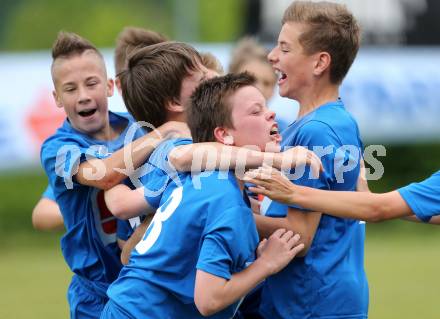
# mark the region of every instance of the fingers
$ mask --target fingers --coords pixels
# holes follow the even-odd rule
[[[298,244],[296,243],[298,243],[300,239],[300,235],[298,234],[293,235],[290,239],[289,237],[288,244],[292,247],[296,245]]]
[[[295,246],[289,251],[294,255],[292,256],[296,256],[300,251],[302,251],[305,247],[304,243],[302,243],[300,244]]]
[[[290,230],[286,231],[281,237],[281,239],[287,242],[288,242],[294,237],[294,233]]]
[[[264,196],[268,196],[272,193],[266,189],[261,187],[249,187],[249,191],[256,194],[260,194]]]
[[[270,237],[281,238],[286,231],[286,229],[282,228],[275,230]]]

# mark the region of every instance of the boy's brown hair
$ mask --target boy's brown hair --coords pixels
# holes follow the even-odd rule
[[[52,56],[53,60],[51,69],[53,74],[53,68],[56,60],[60,58],[68,58],[74,55],[80,55],[86,51],[90,50],[97,54],[104,62],[102,54],[98,50],[92,43],[78,35],[74,33],[62,31],[58,33],[58,34],[56,39],[53,44],[52,49]]]
[[[168,41],[167,37],[161,34],[154,31],[136,27],[125,27],[119,34],[116,40],[115,54],[114,57],[115,71],[116,75],[120,73],[125,67],[126,63],[126,58],[134,49],[151,45],[163,42]]]
[[[264,63],[270,64],[267,58],[268,53],[269,53],[267,49],[259,44],[254,38],[250,37],[245,37],[238,42],[231,55],[231,60],[229,66],[229,72],[234,73],[239,73],[243,65],[247,63],[251,60],[255,60],[260,61]]]
[[[165,42],[134,50],[128,57],[127,62],[127,69],[121,72],[119,76],[121,82],[122,94],[124,102],[128,110],[134,117],[138,121],[145,121],[157,127],[163,124],[166,120],[166,105],[171,102],[178,101],[180,97],[181,85],[184,78],[188,76],[190,72],[197,69],[201,62],[201,58],[198,52],[191,46],[187,44],[178,42]]]
[[[345,5],[323,1],[322,2],[300,1],[294,1],[285,11],[282,20],[282,24],[291,22],[305,24],[305,29],[299,39],[305,54],[313,54],[322,51],[328,52],[331,56],[330,75],[331,82],[335,84],[340,84],[347,73],[355,58],[360,45],[360,29],[355,18]]]
[[[255,78],[250,74],[245,72],[237,74],[229,74],[220,77],[216,77],[201,83],[196,89],[192,95],[189,103],[186,108],[187,116],[187,124],[190,129],[192,137],[194,143],[215,141],[214,130],[217,127],[224,127],[233,128],[232,113],[232,108],[230,104],[230,97],[239,89],[246,86],[250,86],[255,84]]]

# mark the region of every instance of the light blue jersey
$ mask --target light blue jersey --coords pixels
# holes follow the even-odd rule
[[[258,238],[255,224],[251,210],[245,203],[232,172],[210,172],[192,177],[186,173],[178,174],[178,179],[171,179],[160,197],[159,207],[152,222],[143,238],[134,249],[129,264],[122,269],[118,279],[109,287],[108,294],[110,300],[103,312],[101,318],[203,318],[194,304],[194,295],[195,277],[197,269],[229,280],[232,274],[243,270],[250,262],[254,261]],[[239,303],[235,303],[210,318],[231,318],[236,310]],[[169,141],[161,144],[151,157],[154,161],[155,155],[162,154],[173,147],[177,141]]]
[[[56,200],[54,195],[53,190],[49,184],[42,195],[43,198],[46,198],[54,201]]]
[[[120,252],[116,242],[116,220],[105,205],[104,191],[77,183],[74,176],[80,163],[91,158],[104,158],[124,146],[124,139],[135,121],[127,114],[109,113],[111,127],[126,125],[125,129],[119,137],[111,141],[96,140],[74,129],[67,119],[54,135],[47,139],[42,146],[41,159],[52,189],[63,216],[66,232],[61,240],[61,246],[64,257],[71,270],[80,278],[72,282],[76,287],[70,286],[69,291],[69,302],[71,306],[78,303],[73,299],[78,297],[79,287],[84,287],[84,295],[96,295],[102,299],[106,298],[106,290],[108,286],[117,276],[121,267]],[[134,132],[134,139],[140,137],[144,132],[138,128]]]
[[[291,319],[316,318],[334,319],[339,318],[366,318],[368,311],[368,286],[364,268],[364,246],[365,224],[356,220],[336,218],[328,215],[324,212],[322,216],[312,244],[306,256],[295,258],[287,267],[277,274],[266,279],[263,288],[260,310],[264,318],[287,318]],[[309,179],[310,168],[298,168],[291,177],[299,185],[328,190],[355,191],[359,170],[359,157],[362,146],[356,122],[345,109],[342,102],[338,100],[324,105],[295,122],[283,133],[282,146],[285,148],[298,145],[306,147],[319,155],[327,154],[321,158],[325,171],[318,179]],[[288,206],[264,198],[261,206],[263,214],[273,217],[286,217]],[[291,208],[301,209],[298,205]]]
[[[405,187],[399,189],[398,191],[415,215],[422,221],[427,222],[435,215],[440,215],[440,170],[427,179],[419,183],[413,183]]]

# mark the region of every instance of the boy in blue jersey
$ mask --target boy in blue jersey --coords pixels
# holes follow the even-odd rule
[[[120,95],[122,95],[119,79],[117,75],[124,69],[127,55],[135,49],[141,47],[167,41],[166,37],[154,31],[135,27],[125,27],[121,32],[116,39],[116,44],[114,58],[114,64],[116,77],[115,80],[115,85]],[[48,186],[45,192],[33,210],[32,217],[33,227],[38,230],[56,230],[63,229],[63,221],[61,213],[53,195],[52,189]],[[123,243],[130,235],[132,231],[131,225],[136,225],[140,221],[131,221],[131,224],[126,225],[121,222],[118,225],[118,242],[120,247],[123,247]],[[46,195],[52,193],[52,197]]]
[[[325,172],[317,178],[312,178],[307,168],[303,171],[295,171],[289,178],[297,184],[321,189],[355,191],[359,170],[360,151],[362,147],[357,124],[346,110],[339,96],[339,87],[354,59],[359,47],[359,28],[353,16],[343,5],[326,2],[295,1],[285,10],[277,46],[269,53],[268,58],[280,76],[278,82],[280,95],[299,101],[300,106],[297,120],[283,132],[282,148],[300,145],[315,151],[321,158]],[[368,286],[363,263],[365,225],[354,220],[337,218],[318,211],[309,211],[297,205],[285,205],[265,198],[261,205],[261,215],[255,216],[260,236],[266,237],[280,226],[300,234],[306,249],[300,253],[304,258],[297,258],[279,273],[269,278],[264,282],[261,296],[260,313],[264,318],[339,318],[368,318]]]
[[[215,171],[200,178],[201,188],[197,186],[190,174],[180,173],[178,179],[168,183],[160,201],[160,206],[143,238],[136,247],[128,265],[123,268],[118,279],[109,287],[108,294],[110,299],[100,318],[201,318],[206,315],[215,318],[231,318],[237,307],[238,300],[263,279],[283,267],[303,247],[295,245],[299,237],[280,229],[260,246],[260,256],[254,262],[254,251],[259,241],[251,210],[245,203],[238,183],[232,173]],[[187,119],[194,141],[198,142],[235,140],[239,144],[263,147],[277,140],[272,134],[276,125],[273,113],[266,108],[263,96],[253,85],[254,78],[241,74],[212,79],[202,83],[193,95],[187,110]],[[174,142],[170,141],[161,144],[152,156],[160,154]]]
[[[140,49],[133,53],[128,60],[128,69],[120,74],[120,78],[124,101],[128,109],[138,121],[146,121],[155,125],[159,125],[171,120],[185,122],[184,106],[192,92],[202,81],[215,75],[215,72],[204,67],[202,58],[196,50],[187,44],[176,42],[168,42]],[[216,152],[222,153],[222,147],[230,157],[229,162],[233,168],[240,161],[245,165],[252,167],[260,166],[264,160],[272,159],[275,166],[280,167],[282,163],[292,164],[311,163],[318,170],[320,164],[313,152],[298,148],[293,148],[284,153],[266,153],[215,143],[199,143],[192,145],[191,138],[168,143],[166,148],[162,147],[162,153],[151,157],[145,167],[145,175],[140,178],[148,197],[147,202],[138,191],[133,191],[124,185],[119,185],[107,191],[105,196],[111,212],[117,217],[126,219],[137,215],[141,212],[152,208],[157,209],[162,193],[172,176],[176,176],[175,166],[182,171],[190,171],[192,164],[192,159],[198,154],[206,154],[205,150],[209,150],[211,156]],[[213,168],[223,164],[220,160],[222,156],[217,156]],[[183,156],[174,155],[176,151],[185,147]],[[124,246],[124,251],[134,246],[132,240],[128,246]],[[148,224],[144,223],[138,232],[143,232]],[[200,148],[203,152],[197,152]],[[204,162],[202,166],[208,164]]]
[[[250,190],[267,196],[276,201],[291,205],[296,205],[317,211],[323,211],[327,214],[342,218],[348,218],[362,220],[370,222],[378,222],[398,218],[404,218],[412,221],[419,220],[433,224],[440,224],[440,202],[440,171],[436,172],[432,176],[421,182],[411,184],[394,191],[381,194],[371,193],[367,191],[355,193],[351,192],[334,192],[314,189],[295,185],[289,182],[283,174],[272,168],[265,167],[251,172],[246,176],[249,181],[259,186]]]
[[[108,111],[107,98],[113,94],[113,81],[107,77],[104,61],[101,54],[91,43],[75,34],[60,32],[52,50],[53,61],[51,71],[55,89],[53,93],[57,106],[65,109],[67,119],[54,135],[47,139],[42,146],[41,159],[56,200],[63,216],[66,232],[61,241],[62,251],[67,263],[74,274],[68,292],[71,318],[97,318],[107,299],[105,292],[108,286],[117,276],[121,267],[116,239],[116,221],[106,206],[102,189],[107,189],[122,181],[130,169],[138,167],[149,155],[162,134],[174,131],[180,123],[170,123],[149,134],[142,136],[143,132],[135,126],[132,118],[126,114],[116,114]],[[120,150],[124,144],[126,138],[131,141],[130,137],[138,138],[126,152],[131,161],[131,168],[125,161],[124,150]]]

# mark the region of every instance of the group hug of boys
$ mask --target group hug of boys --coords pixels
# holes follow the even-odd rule
[[[339,88],[357,53],[360,42],[359,28],[355,19],[345,6],[328,2],[295,1],[285,11],[277,45],[267,56],[277,74],[280,95],[298,101],[300,105],[298,119],[280,134],[273,112],[267,108],[265,98],[255,86],[255,78],[247,73],[220,75],[218,64],[211,56],[201,54],[188,44],[166,40],[158,34],[148,31],[148,41],[139,40],[136,29],[129,29],[134,45],[124,44],[116,64],[116,82],[108,78],[102,55],[90,42],[73,33],[60,32],[53,46],[51,71],[56,105],[65,110],[67,119],[54,135],[45,140],[41,150],[41,160],[49,180],[49,189],[61,213],[65,229],[61,242],[62,253],[74,275],[67,292],[71,318],[306,318],[347,319],[368,318],[368,286],[364,268],[365,220],[379,220],[414,215],[426,222],[440,211],[440,172],[423,182],[384,194],[362,193],[362,146],[357,123],[346,110],[339,96]],[[108,110],[108,97],[112,95],[115,82],[129,113],[115,113]],[[121,250],[129,253],[126,262],[121,263]],[[266,195],[261,203],[255,200],[256,194]],[[318,155],[310,150],[323,149]]]

